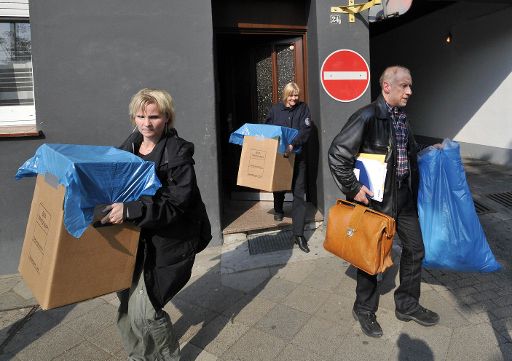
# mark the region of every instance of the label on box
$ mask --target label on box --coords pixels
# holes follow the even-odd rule
[[[35,270],[39,273],[42,262],[45,252],[46,243],[52,216],[47,210],[42,203],[40,203],[37,211],[36,220],[33,230],[30,247],[29,255],[29,259]]]
[[[250,149],[250,155],[247,175],[259,178],[263,177],[266,157],[266,152],[258,149]]]

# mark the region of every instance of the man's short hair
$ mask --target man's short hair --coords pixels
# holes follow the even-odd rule
[[[129,106],[129,112],[131,121],[135,124],[135,118],[136,114],[140,109],[144,110],[149,104],[155,104],[160,112],[162,114],[168,119],[167,126],[168,130],[174,127],[175,113],[173,100],[170,94],[166,90],[145,88],[138,91],[131,99]]]
[[[379,83],[382,89],[384,81],[388,82],[392,82],[390,81],[395,78],[398,71],[401,70],[408,72],[410,75],[410,70],[407,68],[403,66],[399,65],[393,65],[395,66],[390,66],[385,69],[379,79]]]

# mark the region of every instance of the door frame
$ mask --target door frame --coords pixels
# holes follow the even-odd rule
[[[238,27],[229,28],[223,27],[214,27],[214,40],[217,34],[259,35],[283,35],[293,37],[298,37],[302,38],[300,45],[303,48],[295,50],[296,63],[301,60],[303,65],[303,70],[300,74],[296,74],[296,81],[301,90],[300,96],[300,100],[308,103],[308,79],[307,44],[307,26],[285,25],[269,24],[238,23]],[[214,53],[216,51],[214,45]],[[302,59],[300,57],[302,53]]]
[[[298,38],[302,40],[298,45],[295,51],[295,62],[302,62],[303,67],[301,72],[296,74],[296,81],[301,90],[300,95],[300,100],[308,103],[308,91],[307,32],[307,26],[267,24],[239,23],[237,27],[214,27],[213,35],[214,61],[215,96],[218,97],[218,88],[217,48],[217,35],[223,35],[227,34],[238,35],[267,35],[286,36]],[[223,193],[223,187],[219,187],[220,215],[221,227],[225,227],[223,216],[224,203],[226,200]],[[219,179],[222,178],[223,167],[222,160],[221,140],[217,138],[217,144],[218,150],[221,155],[218,159]],[[217,126],[221,127],[219,110],[216,105],[216,110]],[[260,195],[259,200],[262,200]]]

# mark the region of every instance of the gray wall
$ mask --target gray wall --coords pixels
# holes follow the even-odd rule
[[[65,1],[47,0],[30,2],[30,8],[37,122],[47,139],[2,141],[0,180],[1,187],[0,206],[8,213],[0,221],[0,274],[16,272],[34,183],[32,179],[14,182],[13,177],[20,164],[32,155],[40,143],[61,143],[107,145],[118,145],[131,131],[127,110],[129,99],[141,87],[165,88],[174,96],[176,108],[176,127],[181,137],[196,143],[196,169],[199,185],[208,208],[216,242],[220,242],[217,154],[214,101],[211,2],[206,0],[194,1],[173,1],[157,0],[149,2],[119,0]]]
[[[417,134],[434,138],[449,138],[461,142],[461,155],[489,160],[494,163],[512,165],[512,101],[512,28],[511,24],[512,8],[509,4],[474,2],[460,2],[431,14],[372,39],[372,66],[377,75],[386,65],[403,64],[411,69],[413,78],[413,95],[407,109],[414,129]],[[445,40],[449,32],[452,36],[452,42],[448,45]]]
[[[353,112],[370,102],[370,88],[367,89],[363,96],[355,101],[346,103],[339,102],[331,98],[324,90],[320,81],[320,68],[327,56],[335,50],[344,49],[351,49],[362,55],[369,64],[369,40],[367,20],[368,11],[356,17],[356,23],[348,23],[348,15],[342,15],[342,24],[329,24],[330,7],[342,5],[339,1],[333,1],[311,0],[308,27],[308,34],[309,102],[313,117],[318,125],[320,138],[318,189],[320,193],[318,208],[323,209],[326,217],[328,208],[334,204],[336,199],[343,196],[333,180],[327,162],[327,153],[331,142]],[[323,204],[319,203],[323,200]]]

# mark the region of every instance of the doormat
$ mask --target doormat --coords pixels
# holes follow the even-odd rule
[[[249,236],[248,241],[249,254],[254,255],[278,251],[292,249],[294,245],[294,242],[292,238],[293,234],[291,231],[281,231],[281,232],[269,234]]]

